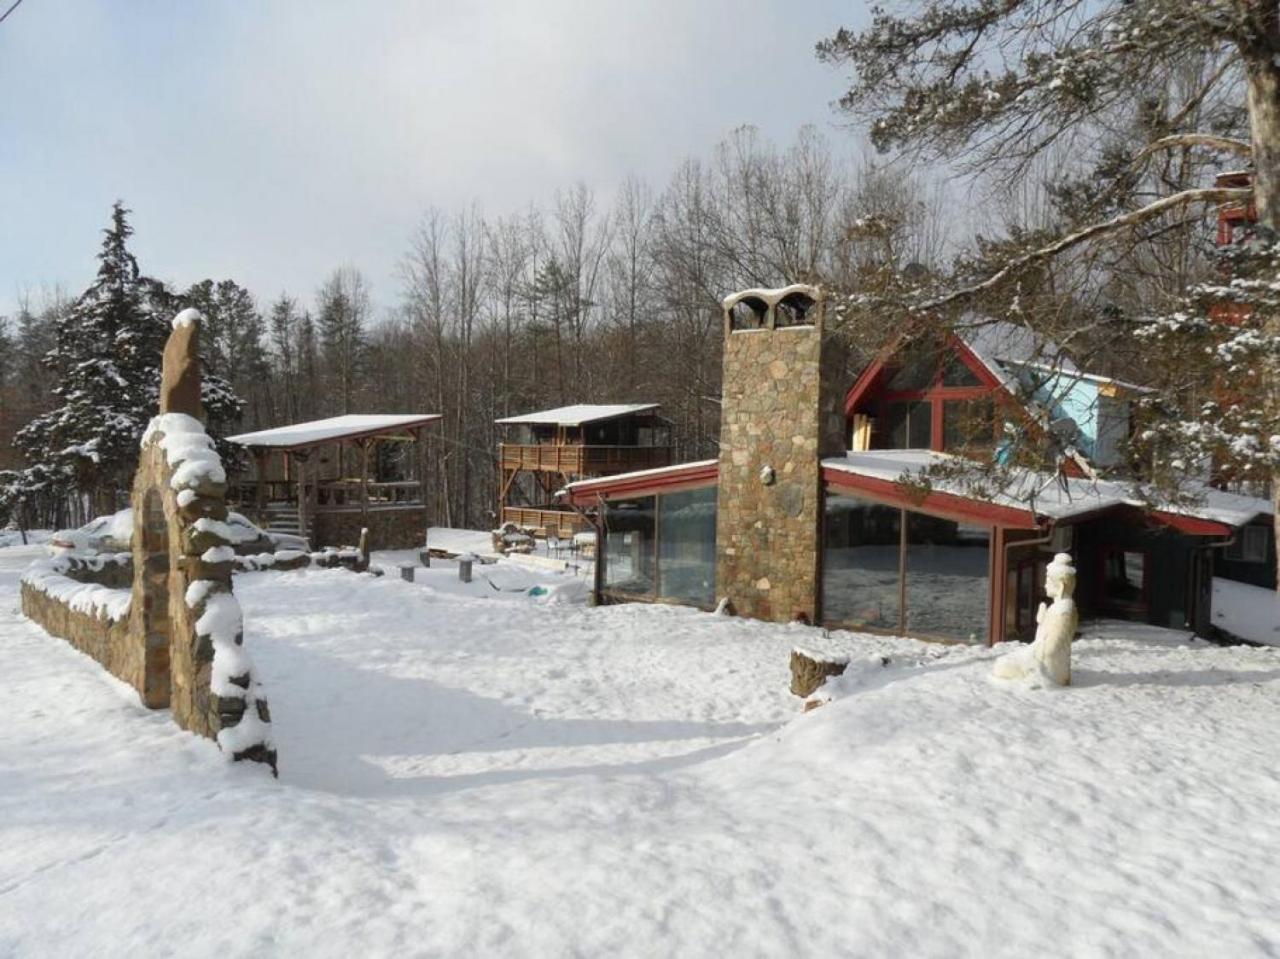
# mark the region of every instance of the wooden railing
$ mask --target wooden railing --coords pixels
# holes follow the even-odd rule
[[[397,506],[421,506],[423,501],[421,485],[418,481],[372,482],[365,484],[358,480],[335,480],[306,485],[306,493],[317,511],[358,507],[362,504],[361,487],[367,485],[369,505],[378,507]],[[297,504],[298,483],[271,479],[262,484],[266,505]],[[254,480],[235,482],[228,487],[227,501],[249,510],[256,509],[258,501],[258,485]]]
[[[322,482],[317,487],[316,508],[360,506],[362,502],[362,486],[367,486],[368,502],[370,506],[403,505],[420,505],[422,501],[420,484],[415,481],[383,482],[371,482],[364,484],[357,480]]]
[[[670,464],[672,456],[671,447],[604,446],[594,445],[530,445],[500,444],[500,463],[504,470],[528,470],[557,472],[572,475],[604,475],[665,466]]]
[[[590,524],[579,514],[573,511],[504,506],[502,510],[502,523],[511,522],[524,529],[531,529],[541,536],[551,533],[559,535],[567,535],[592,528]]]

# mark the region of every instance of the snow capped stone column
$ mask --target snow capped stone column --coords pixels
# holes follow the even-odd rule
[[[225,501],[226,475],[211,439],[200,422],[198,360],[194,354],[199,313],[191,309],[178,315],[166,352],[159,414],[146,429],[133,490],[134,517],[134,613],[150,647],[165,641],[170,685],[169,702],[175,721],[184,728],[214,739],[231,758],[263,762],[277,768],[268,705],[243,642],[243,615],[231,589],[235,557]]]

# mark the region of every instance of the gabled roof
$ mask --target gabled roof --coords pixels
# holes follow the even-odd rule
[[[973,313],[966,313],[956,325],[955,332],[971,352],[996,379],[1008,386],[1012,380],[1006,365],[1025,365],[1036,364],[1049,366],[1064,373],[1079,373],[1079,369],[1062,348],[1052,340],[1029,328],[1001,320],[995,320]]]
[[[537,425],[578,426],[633,415],[658,409],[661,404],[622,404],[604,405],[579,404],[494,420],[497,425]]]
[[[441,414],[348,414],[340,416],[294,424],[227,437],[228,441],[253,448],[295,449],[398,432],[402,430],[420,427],[441,419]]]
[[[967,361],[977,366],[984,384],[991,387],[1001,386],[1012,394],[1018,394],[1018,381],[1014,374],[1017,369],[1032,369],[1043,376],[1056,375],[1069,382],[1086,381],[1127,391],[1147,392],[1146,388],[1109,377],[1085,372],[1079,368],[1063,348],[1047,337],[1027,327],[970,312],[965,314],[953,328],[951,346]],[[885,368],[892,365],[893,358],[908,345],[905,335],[896,339],[863,369],[846,395],[845,414],[851,414]]]

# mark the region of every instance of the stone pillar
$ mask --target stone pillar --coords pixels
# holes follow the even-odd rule
[[[846,448],[843,403],[845,353],[839,341],[825,333],[822,294],[814,287],[795,286],[775,291],[748,291],[726,298],[717,532],[717,596],[728,600],[737,614],[773,621],[818,621],[821,526],[821,457],[842,454]]]

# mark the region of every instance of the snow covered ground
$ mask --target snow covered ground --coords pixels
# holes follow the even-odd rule
[[[23,531],[7,529],[0,531],[0,548],[23,545]],[[40,544],[48,542],[52,534],[51,530],[27,530],[25,533],[27,544]]]
[[[250,646],[268,688],[281,756],[281,780],[223,761],[214,747],[140,707],[130,690],[16,614],[16,575],[38,548],[0,549],[0,705],[0,955],[775,955],[1266,955],[1280,949],[1274,878],[1280,874],[1280,765],[1273,742],[1280,723],[1280,649],[1218,648],[1163,631],[1114,626],[1076,644],[1076,687],[1048,692],[998,684],[988,677],[994,651],[765,625],[669,607],[568,605],[571,587],[534,598],[514,588],[519,576],[553,587],[569,578],[501,565],[483,570],[509,578],[511,590],[458,582],[450,564],[436,564],[413,584],[327,569],[237,576]],[[788,650],[796,643],[850,650],[854,659],[832,702],[803,717],[786,691]]]
[[[1213,582],[1213,621],[1215,625],[1239,638],[1274,646],[1280,646],[1280,596],[1277,592],[1230,580],[1215,578]]]

